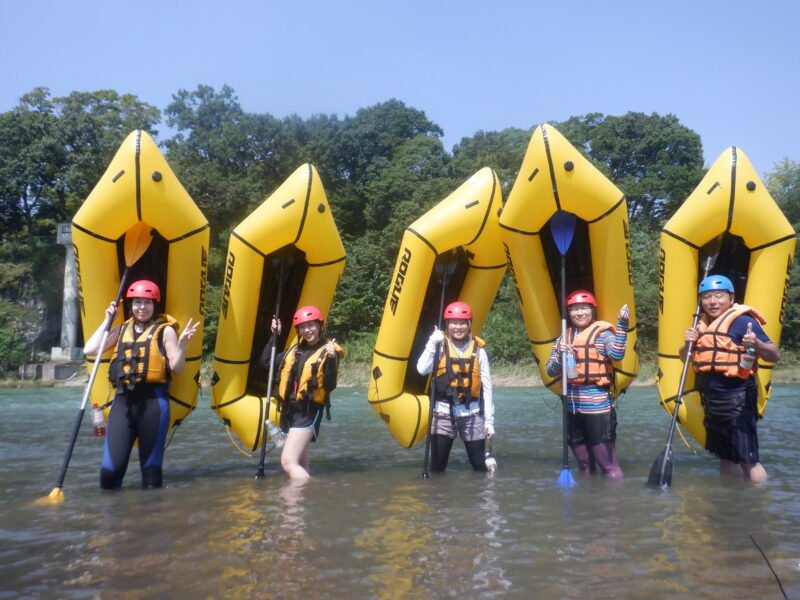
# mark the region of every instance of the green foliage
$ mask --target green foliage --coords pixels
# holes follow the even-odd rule
[[[491,360],[511,363],[531,357],[531,349],[512,278],[506,272],[492,308],[480,336],[487,341]]]
[[[514,183],[532,132],[511,127],[497,132],[480,131],[459,141],[450,155],[441,144],[442,129],[421,111],[395,99],[369,106],[343,118],[322,114],[305,119],[295,115],[284,118],[245,112],[232,88],[200,85],[192,91],[180,89],[162,113],[173,134],[162,142],[170,165],[212,225],[203,355],[213,354],[226,249],[230,232],[296,169],[308,161],[317,167],[346,248],[347,263],[327,325],[329,335],[348,347],[347,365],[369,363],[403,233],[410,225],[480,169],[489,166],[498,174],[504,198]],[[160,110],[132,96],[111,91],[79,92],[53,99],[45,87],[24,94],[15,110],[0,114],[0,333],[0,368],[11,369],[31,353],[31,346],[50,347],[57,339],[64,251],[54,243],[54,224],[70,219],[104,171],[122,140],[132,129],[141,128],[153,133],[161,118]],[[616,117],[593,112],[555,125],[627,195],[631,220],[631,245],[640,347],[644,356],[655,356],[658,296],[658,234],[661,226],[699,182],[703,174],[702,141],[673,115],[630,113]],[[506,275],[484,329],[493,361],[519,364],[532,358],[513,283]],[[800,165],[787,159],[766,177],[770,190],[792,223],[800,225]],[[783,340],[795,347],[800,343],[800,273],[794,270]]]
[[[771,194],[793,227],[797,231],[800,226],[800,162],[784,159],[775,165],[775,170],[766,175],[766,184]],[[784,317],[781,342],[783,346],[796,349],[800,346],[800,269],[798,269],[798,255],[796,251],[793,265]]]
[[[681,124],[675,115],[662,115],[630,112],[622,116],[604,116],[598,112],[579,117],[574,117],[556,126],[568,139],[585,153],[626,195],[632,227],[646,231],[657,231],[696,187],[704,175],[702,145],[699,135]]]
[[[654,357],[657,351],[657,336],[659,296],[659,248],[660,242],[658,233],[652,232],[632,231],[630,240],[631,248],[631,261],[633,269],[633,281],[636,310],[636,320],[638,344],[640,353],[646,357]]]

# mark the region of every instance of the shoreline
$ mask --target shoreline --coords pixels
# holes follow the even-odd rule
[[[530,364],[520,363],[509,364],[503,363],[492,365],[492,377],[493,387],[503,388],[522,387],[544,387],[531,359]],[[61,387],[85,387],[88,381],[88,374],[83,372],[65,380],[52,381],[7,379],[0,381],[0,388],[38,388]],[[338,388],[369,387],[370,364],[360,363],[343,364],[340,370]],[[790,363],[781,368],[775,368],[772,379],[772,384],[793,384],[800,383],[800,366]],[[656,385],[655,366],[644,362],[640,370],[641,374],[631,383],[629,387],[647,387]],[[201,376],[201,389],[210,389],[210,376]]]

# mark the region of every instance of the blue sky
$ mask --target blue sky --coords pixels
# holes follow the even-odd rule
[[[678,0],[670,2],[575,0],[565,2],[440,0],[275,2],[271,1],[145,0],[134,2],[97,1],[3,0],[0,9],[5,34],[0,39],[0,111],[12,110],[21,95],[37,86],[48,86],[54,95],[106,89],[133,94],[163,110],[178,89],[195,89],[198,84],[231,85],[245,111],[281,116],[332,113],[342,117],[392,97],[421,110],[444,129],[446,149],[477,131],[530,126],[595,111],[616,116],[631,111],[677,115],[681,122],[701,135],[707,165],[731,144],[742,148],[761,174],[784,157],[800,162],[800,35],[800,3],[792,1]]]

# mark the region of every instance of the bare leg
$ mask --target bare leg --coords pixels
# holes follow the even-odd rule
[[[767,481],[768,478],[766,470],[760,462],[754,463],[741,462],[740,466],[745,477],[746,478],[755,483],[761,483]]]
[[[298,480],[305,480],[311,477],[308,468],[308,448],[314,433],[312,428],[306,429],[290,429],[286,437],[281,457],[281,466],[291,479]]]
[[[739,475],[740,469],[738,464],[726,459],[720,459],[720,475],[727,477],[735,477]]]

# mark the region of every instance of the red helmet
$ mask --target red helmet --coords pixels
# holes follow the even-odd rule
[[[472,311],[469,305],[463,302],[458,302],[458,301],[450,304],[445,308],[443,317],[446,319],[466,319],[471,320],[473,317]]]
[[[567,306],[584,303],[597,307],[596,299],[589,291],[585,290],[576,290],[570,294],[567,298],[566,303]]]
[[[300,308],[294,313],[293,320],[293,325],[296,327],[303,323],[311,321],[323,321],[323,316],[320,310],[316,306],[308,305]]]
[[[147,298],[152,299],[157,302],[161,301],[160,289],[156,284],[148,280],[140,280],[131,284],[126,295],[127,298]]]

